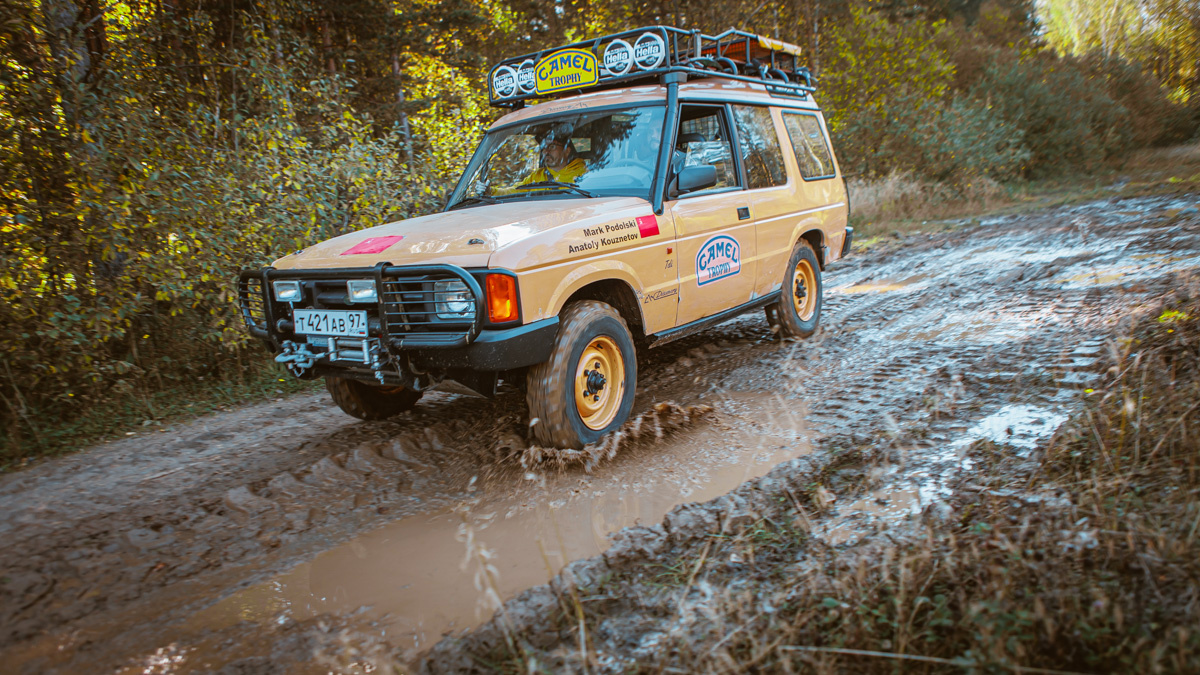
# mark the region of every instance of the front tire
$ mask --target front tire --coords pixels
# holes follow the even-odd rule
[[[532,428],[532,435],[538,444],[551,447],[579,449],[621,426],[628,418],[632,409],[637,375],[636,353],[627,324],[612,306],[598,301],[586,300],[570,304],[561,316],[560,326],[549,360],[530,368],[527,378],[527,399],[531,420],[537,419]]]
[[[359,419],[371,421],[390,418],[412,409],[421,397],[422,392],[402,387],[385,387],[373,386],[356,380],[332,376],[325,376],[326,387],[333,400],[343,412]]]
[[[823,300],[823,286],[818,259],[811,244],[802,238],[796,245],[785,272],[779,303],[768,306],[766,311],[768,320],[772,326],[779,326],[781,337],[804,338],[812,336],[818,328]]]

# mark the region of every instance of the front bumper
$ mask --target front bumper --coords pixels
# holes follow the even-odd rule
[[[423,368],[460,369],[480,371],[504,371],[530,366],[548,360],[559,328],[559,317],[552,317],[537,322],[509,329],[482,330],[471,345],[452,349],[432,350],[413,350],[410,355],[413,363]]]
[[[558,330],[557,316],[523,326],[520,318],[500,325],[488,323],[482,283],[485,274],[512,274],[492,269],[469,271],[453,265],[382,265],[367,268],[275,270],[271,268],[243,271],[239,278],[238,294],[241,314],[250,334],[258,338],[298,377],[333,375],[419,388],[443,378],[459,379],[464,372],[496,373],[530,366],[548,359]],[[367,335],[335,337],[298,333],[293,322],[295,309],[367,311]],[[449,320],[438,314],[438,281],[460,280],[470,292],[472,311]],[[378,302],[351,304],[342,287],[352,279],[375,279]],[[273,300],[272,281],[299,280],[302,288],[301,299],[294,303]]]

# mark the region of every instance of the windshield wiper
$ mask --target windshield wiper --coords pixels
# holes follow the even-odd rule
[[[540,181],[523,185],[517,186],[517,190],[524,190],[542,188],[556,188],[569,190],[590,198],[595,198],[599,195],[583,189],[574,183],[551,180]]]
[[[476,196],[466,197],[460,200],[447,210],[453,210],[460,207],[482,203],[483,204],[496,204],[500,201],[494,197],[485,195]]]

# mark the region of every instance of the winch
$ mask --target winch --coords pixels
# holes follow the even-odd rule
[[[384,378],[383,367],[385,363],[383,352],[379,340],[374,338],[362,339],[330,337],[326,338],[309,337],[309,342],[284,341],[281,346],[281,352],[275,357],[275,361],[286,364],[290,372],[297,377],[305,377],[318,362],[323,360],[329,362],[335,361],[360,363],[374,371],[375,377],[382,385]],[[313,351],[313,346],[324,351]]]

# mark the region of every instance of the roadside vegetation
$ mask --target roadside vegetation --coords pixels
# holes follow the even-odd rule
[[[207,414],[304,392],[324,391],[323,382],[295,379],[284,369],[264,359],[259,363],[247,363],[224,378],[211,380],[202,375],[189,385],[182,382],[170,387],[144,388],[135,391],[130,384],[115,387],[111,398],[82,408],[78,416],[61,418],[50,423],[36,419],[22,419],[29,430],[26,442],[38,448],[69,449],[98,439],[131,437],[162,430],[165,424],[189,420]],[[0,473],[25,467],[37,456],[34,452],[0,458]],[[17,405],[23,416],[29,409],[24,404],[24,394],[17,390]]]
[[[966,214],[1016,201],[1026,186],[1105,173],[1141,149],[1185,142],[1197,133],[1200,8],[1177,0],[902,2],[811,0],[801,3],[736,0],[718,5],[691,0],[623,5],[609,2],[537,3],[473,0],[331,3],[296,0],[218,4],[0,0],[0,467],[18,467],[24,459],[66,451],[142,424],[169,421],[180,407],[144,402],[199,397],[197,383],[236,388],[259,377],[260,352],[243,333],[232,295],[236,273],[337,234],[434,211],[465,163],[484,125],[500,113],[487,107],[484,73],[498,58],[637,26],[660,23],[717,32],[732,25],[795,42],[807,50],[842,167],[854,180],[865,235],[887,229],[878,223]]]
[[[1200,142],[1193,141],[1165,147],[1136,149],[1090,173],[1072,173],[1036,180],[1002,183],[985,179],[972,186],[967,194],[959,193],[948,186],[910,173],[895,172],[883,177],[870,179],[854,178],[847,182],[853,207],[851,223],[856,229],[856,247],[869,246],[890,237],[918,231],[926,232],[954,227],[992,215],[1009,214],[1098,199],[1124,198],[1160,194],[1200,194]]]
[[[462,643],[479,671],[584,672],[596,668],[626,672],[814,672],[821,673],[962,672],[1194,672],[1200,669],[1200,594],[1195,584],[1200,565],[1200,280],[1184,280],[1153,309],[1138,317],[1128,335],[1111,344],[1100,383],[1084,391],[1084,408],[1032,455],[984,440],[967,450],[974,469],[958,479],[947,502],[927,508],[919,521],[878,533],[851,547],[829,547],[811,533],[833,494],[852,500],[870,490],[870,470],[887,446],[832,447],[806,480],[764,483],[757,513],[730,511],[724,524],[648,560],[610,566],[591,576],[577,565],[571,580],[551,584],[557,602],[499,640]],[[500,612],[494,622],[502,626],[513,619]],[[441,673],[437,657],[426,668]]]

